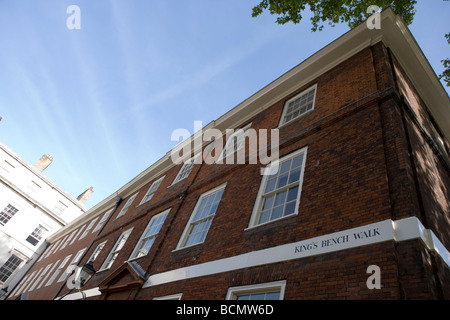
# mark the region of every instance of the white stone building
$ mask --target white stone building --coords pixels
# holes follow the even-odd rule
[[[45,155],[32,166],[6,146],[0,142],[0,287],[6,288],[13,278],[20,278],[20,273],[24,272],[35,262],[39,255],[46,247],[45,239],[87,211],[83,203],[92,192],[92,187],[76,198],[65,191],[42,173],[51,163],[53,158],[49,155]]]

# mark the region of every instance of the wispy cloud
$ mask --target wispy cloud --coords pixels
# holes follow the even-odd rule
[[[107,158],[109,163],[113,163],[115,168],[116,173],[122,173],[126,172],[120,156],[120,148],[117,143],[117,138],[113,130],[109,115],[110,115],[108,103],[111,101],[109,97],[104,95],[101,90],[97,90],[101,82],[101,75],[95,72],[96,61],[87,53],[91,51],[84,47],[87,45],[80,41],[72,42],[72,48],[80,77],[82,83],[80,84],[81,90],[84,94],[86,106],[85,107],[87,115],[92,115],[93,117],[90,121],[94,126],[91,133],[84,137],[87,139],[95,139],[95,144],[90,147],[98,146],[109,153],[103,156]],[[89,136],[94,132],[94,136]]]
[[[193,89],[200,87],[210,82],[216,77],[224,73],[230,68],[245,60],[247,58],[259,50],[262,46],[270,41],[274,37],[275,33],[272,33],[263,38],[254,39],[242,46],[238,46],[232,47],[219,55],[211,61],[193,73],[159,92],[155,93],[131,107],[131,110],[136,113],[155,105],[163,103]]]

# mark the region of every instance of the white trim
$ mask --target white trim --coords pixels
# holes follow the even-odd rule
[[[91,220],[91,221],[87,227],[84,232],[79,238],[78,240],[80,240],[86,237],[91,229],[92,229],[94,225],[97,221],[99,217],[100,216],[98,216]]]
[[[156,180],[151,184],[143,198],[138,206],[143,204],[146,203],[152,199],[155,193],[159,188],[159,187],[165,176],[162,176],[162,177],[157,180]],[[148,199],[147,199],[149,195],[150,191],[152,191],[151,196],[152,194],[152,198]],[[156,189],[152,190],[156,184],[158,184],[157,185]]]
[[[178,294],[174,294],[163,296],[155,297],[151,300],[181,300],[182,294],[183,293],[176,293]]]
[[[177,175],[170,186],[168,186],[168,188],[187,178],[190,174],[192,170],[194,165],[196,164],[196,160],[201,154],[201,152],[199,152],[192,157],[185,161],[180,169],[177,174]],[[187,166],[190,166],[188,170],[189,170],[188,174],[183,177],[180,178],[185,172]]]
[[[189,266],[151,275],[143,286],[145,288],[182,280],[205,276],[247,268],[281,262],[309,257],[387,241],[393,241],[397,242],[414,239],[421,239],[429,249],[439,254],[450,268],[450,253],[430,230],[425,229],[417,218],[412,217],[397,221],[387,220],[359,227],[320,236],[296,242],[268,248],[226,258]]]
[[[79,292],[73,293],[63,297],[58,297],[54,300],[78,300],[83,299],[83,293],[85,296],[85,298],[87,298],[101,295],[101,292],[97,286],[96,288],[94,288],[86,290]]]
[[[93,252],[90,257],[87,261],[90,262],[94,262],[100,253],[102,251],[108,240],[105,240],[97,245],[97,246]]]
[[[303,258],[319,254],[323,254],[336,251],[388,241],[394,241],[398,242],[416,239],[421,239],[427,247],[437,253],[445,262],[450,268],[450,253],[437,238],[432,231],[426,229],[416,217],[410,217],[398,221],[386,220],[360,227],[321,236],[297,242],[247,253],[240,255],[173,270],[157,274],[151,275],[142,288],[145,288],[187,279],[242,269],[243,268]],[[288,248],[295,251],[295,247],[307,246],[315,241],[326,241],[347,234],[355,232],[361,232],[378,228],[380,234],[357,244],[344,246],[339,244],[327,246],[329,250],[325,250],[321,252],[304,251],[295,257],[287,257],[281,252]],[[98,287],[83,291],[88,297],[102,295]],[[64,297],[64,300],[71,300],[82,299],[82,293],[75,293]],[[250,286],[230,287],[227,293],[227,300],[229,296],[230,289],[240,289],[250,288]],[[18,295],[15,291],[20,292],[17,287],[12,294]],[[178,294],[156,298],[155,299],[173,296],[177,296]],[[261,284],[262,286],[276,283],[277,282]],[[24,279],[22,286],[30,280]]]
[[[315,106],[317,91],[317,83],[304,90],[298,94],[286,101],[285,101],[282,114],[279,121],[278,128],[280,128],[290,123],[295,120],[300,118],[304,115],[315,110]],[[312,108],[292,119],[286,122],[283,122],[283,120],[286,115],[287,109],[288,109],[288,105],[291,101],[295,100],[301,96],[306,94],[310,92],[310,91],[314,90],[314,94]]]
[[[119,213],[115,219],[117,219],[121,217],[126,214],[126,213],[129,209],[134,201],[138,194],[138,192],[137,192],[129,198]]]
[[[245,147],[245,138],[247,137],[247,133],[248,131],[251,127],[252,123],[250,123],[244,127],[235,130],[231,130],[234,132],[226,139],[225,146],[223,147],[221,152],[215,163],[219,164],[223,164],[223,160],[228,158],[235,154],[239,150],[241,149],[244,144]],[[236,150],[234,150],[234,142],[239,143]],[[231,148],[233,148],[232,152],[228,154],[228,152],[232,150],[227,150]],[[225,157],[224,159],[224,152],[226,152],[227,153]]]
[[[272,162],[265,167],[265,173],[262,179],[255,203],[249,223],[248,227],[245,230],[254,228],[274,222],[279,220],[298,215],[302,189],[303,180],[305,169],[306,160],[308,147],[307,146],[303,148],[286,155],[277,161]],[[257,224],[261,213],[262,202],[263,204],[262,198],[268,179],[272,176],[266,173],[270,172],[273,167],[277,167],[277,173],[281,163],[302,154],[303,152],[303,161],[299,179],[298,184],[298,188],[299,188],[296,201],[295,212],[286,216],[282,216],[279,218],[267,221],[267,222]]]
[[[141,236],[135,246],[128,260],[129,261],[143,257],[147,255],[148,253],[144,255],[140,256],[137,256],[143,245],[142,241],[155,220],[161,216],[166,215],[166,217],[160,227],[160,228],[157,233],[151,235],[146,238],[146,240],[151,237],[155,238],[155,242],[159,232],[164,224],[167,217],[171,209],[170,207],[169,209],[168,209],[153,216],[151,218]]]
[[[53,284],[53,283],[59,275],[60,273],[63,269],[70,258],[71,258],[72,254],[66,256],[62,262],[60,263],[58,267],[54,272],[52,276],[45,285],[45,287],[47,287]],[[59,259],[58,261],[60,261]]]
[[[228,183],[225,183],[208,191],[202,194],[201,195],[197,201],[196,205],[193,210],[191,214],[190,218],[187,224],[186,225],[182,235],[180,238],[176,248],[174,251],[182,250],[183,249],[198,245],[204,242],[204,241],[190,245],[186,246],[187,245],[184,245],[187,240],[190,233],[191,228],[190,228],[193,221],[195,215],[203,199],[208,196],[222,189],[224,190],[227,184]],[[212,220],[213,219],[214,219],[215,214],[214,212]],[[209,230],[210,229],[208,229],[207,234]],[[216,210],[217,211],[218,207]],[[206,240],[206,235],[205,238]]]
[[[61,276],[57,281],[57,283],[59,283],[63,281],[66,281],[67,278],[70,274],[75,268],[86,248],[82,248],[84,249],[79,250],[75,256],[72,261]]]
[[[102,217],[92,232],[93,234],[96,230],[97,231],[101,229],[110,215],[113,212],[114,208],[110,208],[112,209],[107,210]],[[99,216],[101,215],[97,215],[97,217]]]
[[[252,294],[261,293],[265,293],[269,291],[276,290],[280,292],[280,300],[284,300],[284,295],[286,284],[286,280],[279,281],[274,282],[255,284],[256,285],[238,286],[228,288],[227,294],[226,296],[226,300],[237,300],[238,295]]]
[[[117,239],[114,245],[108,254],[107,258],[105,259],[100,268],[97,272],[99,272],[110,269],[112,265],[113,265],[117,258],[117,256],[109,267],[105,267],[111,262],[112,257],[116,252],[119,254],[123,247],[126,243],[134,227],[132,227],[122,232],[118,238]],[[122,246],[118,251],[117,248],[120,242],[124,237],[126,237],[125,241]]]

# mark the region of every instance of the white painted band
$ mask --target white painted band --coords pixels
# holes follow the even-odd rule
[[[235,256],[176,269],[152,275],[148,279],[142,287],[145,288],[182,280],[205,276],[263,265],[304,258],[382,242],[392,240],[397,242],[415,239],[421,239],[428,250],[436,252],[450,268],[450,253],[434,234],[431,230],[425,228],[415,216],[396,221],[388,220],[383,221],[300,241],[255,251]],[[86,291],[86,296],[93,296],[101,294],[97,287]],[[63,299],[81,299],[81,293],[69,295]]]
[[[67,296],[61,298],[61,297],[56,298],[55,300],[79,300],[83,299],[83,294],[85,295],[84,298],[86,298],[101,295],[101,292],[97,286],[96,288],[94,288],[82,291],[67,295]]]
[[[434,251],[441,256],[445,263],[450,267],[450,253],[430,230],[426,229],[416,217],[410,217],[398,221],[386,220],[360,227],[321,236],[297,242],[255,251],[235,256],[177,269],[157,274],[151,275],[142,288],[144,288],[181,280],[204,276],[251,267],[297,259],[373,244],[389,240],[393,240],[397,242],[414,239],[421,239],[429,250]]]

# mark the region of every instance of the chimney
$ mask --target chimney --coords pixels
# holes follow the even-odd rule
[[[82,203],[85,203],[86,201],[90,196],[93,192],[93,187],[91,187],[85,191],[77,197],[77,200]]]
[[[48,154],[49,155],[43,155],[34,165],[35,168],[42,172],[52,163],[53,159],[53,157],[52,156]]]

